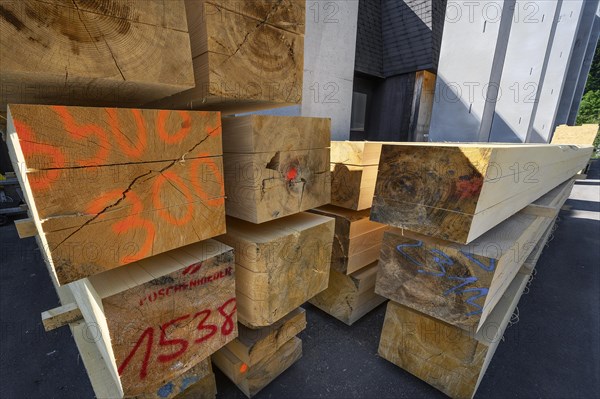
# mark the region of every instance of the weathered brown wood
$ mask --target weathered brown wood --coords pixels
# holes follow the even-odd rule
[[[15,220],[14,224],[17,230],[20,239],[31,237],[38,233],[34,221],[30,218],[25,219]]]
[[[103,358],[112,378],[124,397],[133,396],[153,392],[182,374],[237,336],[237,327],[233,251],[230,247],[213,240],[209,240],[171,251],[70,284],[69,288],[88,326],[88,332]]]
[[[575,126],[559,125],[556,129],[551,140],[551,144],[584,145],[593,145],[595,139],[599,130],[598,124],[584,124],[580,126]]]
[[[331,268],[341,273],[348,274],[352,273],[360,269],[377,260],[378,258],[384,231],[389,227],[369,220],[369,210],[355,211],[331,205],[327,205],[311,210],[311,212],[321,214],[335,219],[335,232],[332,251],[332,259]]]
[[[487,369],[500,342],[530,276],[530,271],[523,267],[515,277],[479,333],[472,331],[466,331],[399,304],[392,301],[388,303],[378,351],[379,355],[414,375],[453,398],[472,398],[476,391]]]
[[[77,321],[83,319],[83,316],[76,303],[71,303],[43,312],[42,315],[42,321],[45,331],[50,331]]]
[[[378,165],[380,157],[382,146],[386,142],[349,141],[331,141],[331,163],[360,166],[369,166]]]
[[[411,137],[410,141],[421,142],[428,141],[428,135],[435,96],[435,90],[436,74],[423,70],[415,73],[415,88],[413,96],[413,102],[411,110],[410,133]]]
[[[296,104],[301,103],[302,95],[304,41],[304,1],[292,0],[280,2],[265,1],[247,2],[232,5],[232,2],[186,0],[186,6],[196,87],[149,105],[160,108],[215,109],[230,113],[251,109],[269,108],[277,105]]]
[[[393,229],[385,233],[382,248],[375,292],[389,299],[461,328],[479,330],[494,307],[547,228],[552,222],[552,218],[517,213],[468,245],[461,245],[425,236],[405,230]],[[536,204],[552,207],[558,210],[566,200],[574,182],[569,180],[538,200]]]
[[[301,0],[263,0],[250,2],[234,0],[202,0],[208,3],[215,5],[216,7],[226,9],[235,13],[247,16],[281,29],[300,34],[304,34],[305,19],[305,2]]]
[[[302,342],[298,337],[293,337],[274,353],[252,366],[247,365],[226,348],[223,348],[213,355],[212,359],[215,365],[249,398],[255,395],[266,386],[302,357]]]
[[[134,398],[139,399],[183,399],[187,398],[202,399],[213,399],[216,395],[216,383],[211,364],[210,357],[201,361],[184,373],[180,375],[154,391],[139,395]]]
[[[214,399],[217,393],[217,389],[215,377],[214,373],[211,373],[200,380],[184,391],[174,397],[177,399]]]
[[[556,217],[557,213],[560,210],[552,207],[533,204],[531,204],[521,210],[522,213],[537,216],[547,217],[552,218]]]
[[[269,326],[258,329],[250,329],[240,324],[238,327],[238,337],[225,346],[233,354],[247,365],[251,367],[255,365],[268,356],[272,355],[283,345],[306,328],[306,314],[303,308],[297,308],[281,319],[273,324]]]
[[[377,175],[377,167],[383,142],[367,142],[331,141],[331,148],[332,195],[331,201],[333,205],[355,210],[363,210],[371,207]]]
[[[310,213],[301,213],[258,225],[232,218],[227,217],[227,233],[217,239],[236,249],[236,291],[239,321],[247,327],[254,328],[269,326],[295,309],[327,287],[331,257],[331,247],[334,230],[334,219]]]
[[[328,288],[309,300],[310,303],[346,324],[351,325],[372,310],[387,300],[374,292],[376,275],[378,268],[377,261],[350,275],[346,275],[330,269],[329,283]]]
[[[226,117],[222,118],[223,134],[223,153],[242,153],[251,154],[261,152],[268,152],[330,148],[331,120],[326,118],[261,115],[249,115],[237,117]]]
[[[372,220],[426,235],[464,244],[469,243],[574,175],[585,166],[591,154],[592,146],[525,145],[428,143],[418,144],[404,143],[400,145],[383,145],[371,215]]]
[[[228,215],[255,223],[261,223],[310,209],[328,203],[330,199],[329,152],[330,119],[315,118],[268,116],[254,116],[224,118],[224,160],[226,203],[226,211]]]
[[[379,354],[383,357],[408,371],[452,397],[459,398],[473,398],[510,321],[518,302],[529,279],[531,271],[545,245],[551,230],[551,225],[537,243],[533,252],[529,255],[520,271],[514,278],[479,332],[466,331],[391,301],[389,302],[380,343]]]
[[[99,108],[11,105],[9,109],[9,152],[43,247],[59,282],[63,284],[169,250],[224,233],[224,188],[220,136],[221,131],[219,113]]]
[[[102,106],[136,106],[194,87],[194,79],[190,43],[183,0],[173,0],[168,2],[115,0],[105,1],[23,0],[2,2],[2,15],[0,23],[0,108],[5,110],[8,103],[21,103]]]
[[[377,174],[377,166],[359,166],[331,163],[331,183],[332,189],[331,200],[331,204],[349,209],[358,210],[368,209],[371,207],[374,193]]]

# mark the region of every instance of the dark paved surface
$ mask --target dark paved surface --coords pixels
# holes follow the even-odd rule
[[[523,297],[519,305],[520,321],[508,329],[477,394],[478,398],[596,398],[600,391],[600,225],[598,220],[600,195],[600,162],[596,162],[586,181],[577,184],[568,203],[573,208],[562,212],[553,240],[545,250],[538,264],[538,272],[528,294]],[[14,226],[0,226],[0,364],[1,398],[86,398],[94,395],[67,327],[45,334],[40,321],[40,313],[59,304],[33,239],[19,240]],[[308,327],[301,335],[303,342],[303,358],[259,394],[256,398],[300,397],[363,398],[398,398],[443,397],[441,393],[377,356],[377,347],[386,306],[381,306],[351,327],[346,326],[307,304]],[[220,398],[244,397],[220,372],[216,371]]]

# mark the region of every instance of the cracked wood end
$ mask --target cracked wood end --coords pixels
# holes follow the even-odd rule
[[[60,284],[64,284],[176,248],[219,235],[225,231],[224,187],[222,161],[220,113],[216,112],[182,111],[23,105],[10,105],[9,110],[9,152],[43,248]]]
[[[190,43],[183,0],[155,1],[150,7],[143,2],[117,0],[105,1],[24,0],[16,2],[3,2],[0,23],[0,37],[12,39],[0,41],[0,58],[2,62],[3,84],[17,89],[4,91],[0,103],[0,108],[5,109],[7,104],[21,103],[99,106],[138,106],[146,102],[163,98],[195,86]],[[25,91],[24,87],[36,87]]]

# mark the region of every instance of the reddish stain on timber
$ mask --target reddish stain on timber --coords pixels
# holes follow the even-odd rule
[[[237,311],[236,298],[231,298],[216,309],[221,317],[211,321],[223,320],[221,326],[207,322],[213,312],[210,308],[202,310],[192,315],[191,313],[173,319],[159,326],[160,333],[158,342],[155,349],[154,340],[155,327],[151,326],[145,329],[129,353],[118,368],[118,374],[122,376],[146,340],[146,345],[138,375],[140,380],[146,379],[148,372],[148,367],[152,367],[155,360],[161,363],[167,363],[172,362],[180,357],[193,345],[201,344],[206,341],[214,337],[219,331],[221,336],[229,336],[235,329],[236,324],[233,317]],[[177,338],[167,339],[168,336],[185,327],[190,321],[198,320],[195,331],[204,333],[200,336],[195,338],[191,343],[189,339],[183,338]],[[162,353],[152,357],[153,351],[173,346],[177,347],[176,351],[166,354]],[[176,330],[168,333],[167,330]]]
[[[291,167],[293,168],[289,169],[286,175],[286,179],[289,181],[291,181],[295,179],[297,177],[298,173],[297,169],[295,167]]]
[[[240,370],[239,370],[242,374],[247,372],[248,370],[248,365],[245,363],[244,363],[240,366]]]
[[[456,180],[456,191],[459,199],[466,199],[478,196],[481,190],[483,183],[483,178],[480,176],[461,176],[457,182]]]
[[[200,263],[193,264],[185,268],[183,272],[181,273],[184,275],[197,273],[201,268],[203,264],[203,262],[198,262]]]

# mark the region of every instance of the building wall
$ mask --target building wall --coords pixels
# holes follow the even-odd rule
[[[582,20],[584,0],[542,1],[517,0],[517,1],[448,2],[436,86],[436,91],[429,137],[430,141],[462,141],[547,142],[553,131],[561,97],[564,93],[570,110],[573,105],[578,80],[587,45],[575,46],[576,34],[583,38],[590,31],[593,18],[587,17]],[[586,0],[586,10],[596,10],[598,0]],[[576,71],[573,81],[565,85],[568,69]]]
[[[352,93],[355,59],[357,23],[358,15],[358,0],[307,0],[306,7],[306,22],[303,96],[301,116],[328,117],[332,119],[332,140],[344,140],[349,138],[350,130]]]
[[[383,56],[383,73],[386,77],[420,70],[433,68],[432,9],[432,0],[407,0],[403,1],[391,0],[382,0],[381,6],[382,14],[382,31],[384,51]]]
[[[383,77],[383,43],[382,32],[381,9],[381,0],[359,0],[357,33],[356,38],[356,49],[355,70],[362,73],[378,77]]]

